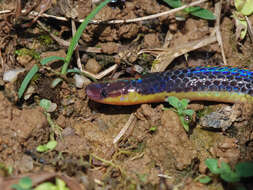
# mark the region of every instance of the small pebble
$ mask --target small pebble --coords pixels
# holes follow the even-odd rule
[[[78,88],[84,88],[82,87],[86,86],[92,82],[87,78],[81,75],[77,74],[74,75],[75,82],[75,86]]]
[[[89,59],[85,66],[85,69],[90,72],[96,74],[101,71],[102,68],[100,64],[94,59]]]
[[[25,71],[25,69],[21,68],[16,68],[18,69],[14,69],[6,71],[3,75],[3,80],[6,82],[15,82],[17,80],[18,74]]]

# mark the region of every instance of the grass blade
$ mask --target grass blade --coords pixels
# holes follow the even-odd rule
[[[101,3],[89,14],[78,28],[73,38],[72,39],[69,47],[68,50],[64,65],[63,66],[61,73],[65,75],[67,72],[68,66],[70,62],[72,55],[76,46],[77,45],[80,38],[82,34],[82,33],[87,26],[88,24],[101,9],[112,0],[106,0]]]
[[[26,89],[29,83],[33,77],[38,71],[39,69],[38,65],[34,65],[30,71],[28,72],[26,76],[22,82],[22,83],[18,91],[18,97],[19,99],[23,96],[24,92]]]
[[[49,56],[51,57],[47,57],[41,60],[40,63],[41,65],[45,65],[50,62],[58,60],[63,60],[64,62],[65,58],[64,57],[54,56]]]

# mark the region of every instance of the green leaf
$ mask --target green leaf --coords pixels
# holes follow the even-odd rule
[[[221,174],[223,172],[224,173],[228,173],[232,172],[231,168],[227,163],[223,162],[221,162],[221,168],[220,166]]]
[[[218,166],[218,160],[216,159],[206,159],[205,162],[206,165],[213,174],[220,174],[221,171],[219,167]]]
[[[184,99],[180,100],[176,97],[172,96],[169,97],[164,100],[167,102],[175,108],[177,113],[178,113],[179,117],[180,120],[184,128],[188,133],[189,129],[189,123],[184,119],[185,115],[192,116],[192,115],[194,112],[195,111],[188,109],[190,110],[184,110],[187,108],[189,101],[188,99]]]
[[[66,183],[62,180],[58,178],[56,178],[56,185],[59,190],[68,190],[70,189],[66,187]]]
[[[216,18],[214,14],[210,11],[197,6],[195,7],[189,7],[184,9],[185,13],[186,11],[187,13],[200,18],[207,20],[215,20]],[[162,0],[167,3],[170,7],[175,8],[181,7],[183,5],[181,1],[182,0]]]
[[[184,114],[191,117],[194,113],[194,110],[188,109],[187,109],[183,111],[183,115]]]
[[[38,152],[45,152],[49,149],[45,146],[47,145],[39,145],[39,147],[38,145],[36,149],[37,151]]]
[[[246,37],[248,25],[247,26],[247,21],[245,20],[239,19],[235,17],[233,18],[235,18],[237,22],[236,23],[236,29],[237,27],[236,33],[237,31],[240,32],[240,40],[242,40]]]
[[[198,179],[200,180],[197,180],[201,183],[206,184],[210,182],[211,182],[212,179],[208,176],[204,176]]]
[[[183,99],[179,102],[181,102],[182,108],[183,110],[186,109],[190,101],[187,99]]]
[[[49,150],[53,150],[57,145],[57,141],[51,140],[53,141],[50,141],[46,144],[45,145],[41,145],[37,146],[36,150],[39,152],[45,152]]]
[[[186,122],[183,116],[179,116],[179,118],[184,128],[188,133],[189,129],[189,125],[187,121]]]
[[[173,8],[177,8],[182,6],[182,4],[181,0],[162,0],[169,5],[169,6]]]
[[[235,182],[236,182],[240,181],[240,177],[234,172],[230,172],[232,173],[221,173],[221,177],[224,181],[228,182],[232,182],[230,183]]]
[[[168,97],[165,101],[166,101],[175,108],[178,109],[180,107],[179,102],[181,104],[179,99],[173,96]]]
[[[240,177],[235,172],[231,171],[232,172],[225,172],[220,174],[222,179],[227,182],[236,182],[240,181]]]
[[[34,190],[60,190],[58,189],[57,189],[55,185],[49,182],[44,182],[46,183],[43,183],[37,186]]]
[[[240,179],[239,175],[232,171],[231,167],[226,163],[225,162],[221,162],[220,172],[221,178],[227,182],[238,182]]]
[[[48,111],[50,109],[52,102],[51,101],[46,99],[42,99],[41,101],[40,99],[40,104],[39,105],[46,111]]]
[[[157,130],[157,126],[154,126],[150,128],[149,131],[151,132],[155,132]]]
[[[184,10],[188,13],[189,13],[194,16],[207,20],[215,20],[216,18],[214,14],[210,11],[202,8],[200,7],[189,7],[185,9]]]
[[[24,177],[20,179],[19,182],[20,187],[22,187],[24,189],[28,189],[32,187],[32,182],[31,178],[27,177]]]
[[[27,87],[34,75],[38,72],[39,68],[38,65],[34,65],[30,71],[28,72],[26,76],[22,82],[20,87],[18,91],[18,97],[19,99],[23,96],[24,92],[25,91]]]
[[[252,177],[253,175],[253,162],[240,162],[242,163],[238,163],[235,167],[235,170],[237,174],[241,177]]]
[[[57,141],[51,140],[53,141],[49,141],[46,145],[47,149],[52,150],[57,146]]]
[[[253,12],[253,0],[234,0],[235,4],[235,6],[238,12],[242,13],[243,15],[248,16],[252,14]]]
[[[24,188],[19,187],[21,186],[17,184],[14,184],[10,187],[13,189],[18,190],[22,190]]]

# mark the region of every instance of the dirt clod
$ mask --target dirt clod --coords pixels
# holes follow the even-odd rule
[[[16,161],[20,162],[22,160],[22,156],[23,148],[27,146],[26,141],[31,138],[41,129],[47,126],[47,121],[43,113],[41,108],[37,107],[38,108],[28,108],[20,110],[13,106],[4,96],[2,92],[0,92],[0,118],[1,122],[0,129],[0,150],[1,154],[0,159],[2,163],[13,165]],[[14,166],[19,167],[19,164]],[[9,156],[11,153],[11,159]],[[33,169],[29,166],[28,168]]]
[[[189,166],[197,156],[197,153],[189,139],[179,120],[178,115],[172,111],[166,111],[162,114],[161,121],[161,126],[158,130],[154,137],[149,139],[147,143],[149,153],[153,159],[155,159],[162,168],[167,169],[175,168],[179,170],[182,170]],[[176,162],[172,161],[176,159]],[[168,161],[168,157],[170,158]]]
[[[99,72],[102,68],[100,64],[94,59],[89,59],[85,65],[85,69],[90,72],[95,74]]]

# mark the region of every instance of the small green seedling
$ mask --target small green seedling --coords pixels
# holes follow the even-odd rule
[[[195,7],[188,7],[184,9],[184,11],[186,14],[190,14],[197,17],[207,20],[215,20],[216,18],[212,12],[210,11],[197,6],[193,6]],[[183,6],[183,4],[181,0],[162,0],[165,2],[171,7],[173,8],[177,8]]]
[[[251,15],[253,12],[253,0],[234,0],[235,8],[236,6],[236,11],[233,12],[233,17],[235,20],[236,30],[236,34],[238,39],[243,40],[245,37],[247,33],[247,27],[248,29],[246,18],[244,17]]]
[[[221,179],[229,183],[239,182],[241,178],[253,177],[253,162],[241,162],[237,164],[236,163],[235,170],[232,170],[230,166],[227,163],[223,162],[219,165],[217,159],[206,159],[205,163],[207,167],[208,167],[212,174],[218,175],[222,178]],[[208,183],[211,181],[211,177],[207,176],[203,176],[198,180],[202,183]]]
[[[187,108],[189,101],[188,99],[184,99],[180,100],[177,98],[173,96],[167,98],[164,100],[174,107],[176,112],[178,113],[179,117],[180,120],[184,128],[188,133],[189,129],[189,121],[185,120],[186,116],[189,116],[191,118],[194,113],[194,111],[190,109],[187,109]]]
[[[34,190],[69,190],[68,186],[67,188],[65,182],[62,180],[58,178],[56,178],[56,184],[54,184],[50,182],[46,182],[41,184],[37,186]]]
[[[20,179],[18,183],[19,184],[15,184],[11,186],[13,188],[11,189],[20,190],[32,190],[32,182],[31,178],[27,177],[24,177]]]
[[[152,133],[156,131],[157,131],[157,126],[152,126],[149,130],[149,132],[153,132]]]
[[[50,141],[43,145],[41,145],[37,146],[36,150],[39,152],[46,152],[54,149],[57,145],[57,141],[53,140],[50,140]]]
[[[45,99],[42,99],[40,102],[40,106],[45,110],[44,113],[46,115],[48,123],[50,124],[52,131],[51,129],[50,137],[50,141],[43,145],[40,145],[35,149],[39,152],[46,152],[54,149],[57,145],[57,141],[55,141],[55,137],[54,139],[55,134],[60,133],[61,129],[57,124],[55,124],[51,118],[50,112],[49,114],[48,111],[51,111],[53,106],[52,107],[53,103],[49,100]]]

